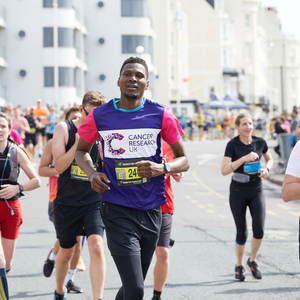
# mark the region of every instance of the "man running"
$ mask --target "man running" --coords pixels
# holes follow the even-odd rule
[[[41,158],[39,167],[38,171],[39,175],[45,177],[49,177],[49,203],[48,210],[49,220],[54,223],[53,208],[54,204],[54,200],[57,195],[57,191],[58,173],[54,167],[53,163],[52,144],[53,140],[51,138],[46,144]],[[81,250],[82,236],[77,237],[77,242],[74,253],[72,259],[70,263],[70,268],[68,272],[67,276],[65,280],[65,284],[68,293],[83,293],[82,289],[74,284],[74,278],[76,270],[77,265],[81,254]],[[54,245],[51,249],[44,264],[43,273],[45,277],[50,277],[54,269],[55,261],[57,255],[59,251],[59,240],[57,240]],[[81,113],[79,112],[79,108],[72,107],[66,114],[66,120],[75,120],[81,118]]]
[[[148,73],[148,67],[144,59],[131,57],[122,64],[118,84],[121,94],[120,99],[116,98],[99,108],[93,110],[78,131],[80,137],[75,156],[79,166],[87,175],[91,182],[93,189],[102,194],[101,212],[106,229],[108,246],[121,278],[123,285],[116,296],[116,300],[127,299],[143,300],[144,290],[144,281],[156,246],[161,225],[161,210],[160,205],[166,203],[164,177],[165,173],[180,173],[188,170],[189,166],[181,138],[184,133],[172,112],[165,106],[144,98],[144,92],[149,88]],[[89,152],[99,135],[102,137],[103,158],[104,162],[102,174],[94,170]],[[171,145],[175,159],[166,164],[162,164],[161,138]]]
[[[56,289],[54,295],[54,300],[66,299],[65,279],[69,270],[69,264],[75,250],[76,240],[77,236],[81,236],[86,235],[91,259],[90,266],[90,273],[93,292],[93,300],[101,299],[103,293],[105,273],[105,261],[103,247],[103,237],[104,227],[100,213],[100,206],[101,196],[91,188],[91,184],[86,176],[80,169],[74,160],[74,156],[79,137],[77,129],[84,121],[92,109],[105,103],[105,97],[101,92],[95,91],[90,91],[85,94],[81,105],[79,109],[81,117],[74,121],[70,120],[61,122],[56,125],[53,138],[52,150],[55,168],[59,174],[57,190],[57,196],[54,201],[54,221],[57,237],[59,239],[60,249],[55,261],[56,271]],[[100,156],[96,142],[91,151],[91,160],[95,169],[100,171]]]

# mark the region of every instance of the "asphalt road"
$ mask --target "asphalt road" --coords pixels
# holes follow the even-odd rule
[[[223,177],[220,172],[220,166],[227,141],[215,141],[189,141],[184,143],[192,166],[181,183],[173,183],[175,198],[175,210],[172,237],[177,241],[171,251],[171,269],[162,298],[166,300],[233,299],[300,299],[299,288],[300,280],[298,254],[298,218],[299,214],[298,203],[284,203],[280,196],[280,187],[265,181],[264,186],[267,205],[265,236],[258,258],[258,263],[264,277],[261,281],[253,280],[246,270],[247,282],[234,282],[234,267],[236,260],[234,249],[235,227],[228,203],[228,193],[230,176]],[[54,229],[47,216],[48,194],[47,179],[43,179],[41,188],[27,194],[22,200],[23,216],[24,222],[21,228],[12,270],[8,276],[11,299],[30,299],[39,300],[52,299],[55,286],[55,274],[50,278],[45,278],[42,273],[43,262],[55,240]],[[107,262],[107,273],[103,300],[113,300],[121,284],[116,269],[108,251],[105,240],[105,250]],[[87,244],[83,250],[83,257],[88,269],[84,272],[76,272],[75,283],[83,288],[84,294],[68,295],[66,299],[92,299],[92,294],[88,271],[89,259]],[[145,282],[145,299],[151,299],[154,261]],[[251,219],[248,215],[249,234],[245,260],[249,257],[251,236]],[[20,182],[25,181],[22,174]]]

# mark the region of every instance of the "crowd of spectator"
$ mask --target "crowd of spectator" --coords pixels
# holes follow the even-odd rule
[[[50,103],[44,104],[42,99],[37,99],[36,106],[27,107],[23,107],[20,105],[16,106],[12,103],[9,103],[4,112],[10,116],[12,120],[12,128],[10,136],[14,141],[22,147],[26,148],[28,154],[30,154],[32,158],[35,156],[35,149],[37,148],[39,157],[41,157],[44,146],[48,140],[52,138],[55,126],[60,120],[64,120],[67,112],[71,107],[78,107],[77,103],[72,104],[64,105],[57,111],[56,107]]]

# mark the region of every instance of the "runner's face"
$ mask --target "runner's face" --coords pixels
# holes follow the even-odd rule
[[[76,120],[80,118],[81,117],[81,113],[79,111],[77,112],[71,112],[69,116],[68,120]]]
[[[144,93],[144,91],[148,89],[149,83],[149,82],[146,76],[146,70],[144,66],[140,64],[136,63],[130,63],[125,65],[118,80],[118,87],[119,85],[121,91],[121,95],[125,96],[128,99],[136,100],[142,97]]]
[[[4,118],[0,117],[0,141],[6,141],[9,135],[10,131],[9,129],[7,120]]]
[[[240,124],[237,126],[236,127],[239,132],[240,136],[246,137],[250,137],[252,135],[253,127],[253,123],[251,119],[247,117],[244,117],[240,119]]]

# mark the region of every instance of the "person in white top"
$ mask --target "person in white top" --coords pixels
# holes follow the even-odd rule
[[[282,199],[286,202],[297,200],[300,200],[300,143],[299,140],[293,149],[288,161],[288,163],[282,187]],[[300,259],[300,217],[299,219],[299,261]]]

